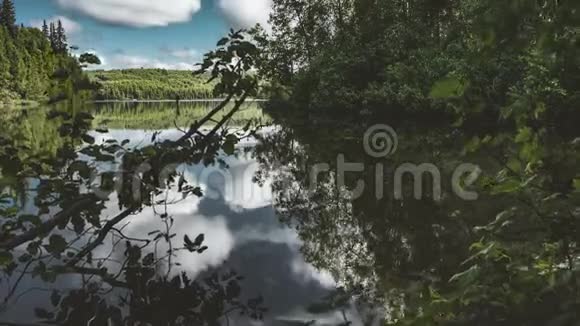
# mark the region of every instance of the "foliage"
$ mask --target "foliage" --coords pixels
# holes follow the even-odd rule
[[[213,85],[207,82],[207,78],[202,77],[194,77],[190,71],[175,71],[160,69],[127,69],[125,70],[114,70],[106,71],[98,70],[88,72],[91,80],[99,84],[99,89],[96,96],[97,100],[114,100],[129,99],[150,100],[173,99],[207,99],[212,98]]]
[[[16,15],[14,5],[12,0],[3,0],[0,9],[0,26],[4,27],[10,34],[15,37],[17,28],[16,23]]]
[[[579,151],[577,130],[579,95],[579,3],[572,1],[495,0],[477,1],[423,1],[331,0],[327,1],[273,0],[274,12],[271,20],[273,32],[265,49],[265,74],[289,93],[276,105],[299,114],[298,122],[285,118],[281,108],[277,119],[291,125],[288,138],[298,137],[302,147],[289,146],[286,151],[269,148],[263,162],[266,170],[272,166],[300,166],[328,161],[352,145],[347,139],[364,134],[357,125],[375,123],[385,117],[411,112],[413,127],[435,128],[434,121],[423,126],[433,112],[453,118],[443,126],[449,131],[420,140],[415,151],[435,155],[442,150],[430,144],[443,144],[449,136],[464,145],[463,155],[478,155],[479,163],[487,162],[488,169],[478,188],[483,197],[472,214],[466,204],[446,200],[442,203],[377,200],[370,193],[356,200],[341,197],[330,172],[319,190],[308,188],[308,173],[299,169],[280,176],[274,186],[281,218],[299,230],[307,257],[317,266],[331,270],[351,290],[364,287],[388,309],[387,323],[398,325],[569,325],[578,320],[578,204]],[[325,148],[310,139],[322,140],[323,134],[308,135],[330,115],[328,133],[337,147]],[[284,141],[284,134],[265,140],[265,146]],[[349,152],[352,162],[369,161],[360,154]],[[447,166],[458,157],[439,161]],[[400,121],[389,119],[389,124],[402,125]],[[389,159],[389,165],[397,164],[397,157]],[[302,185],[297,190],[287,184]],[[341,124],[343,115],[350,123]],[[340,133],[331,131],[340,125]],[[353,180],[346,188],[357,185]]]
[[[61,23],[58,33],[50,34],[48,38],[43,32],[35,28],[20,27],[12,31],[4,26],[0,26],[0,52],[0,103],[9,102],[16,97],[27,100],[50,100],[66,98],[71,98],[74,93],[78,94],[83,90],[91,90],[93,86],[86,77],[76,59],[69,55],[67,48],[64,31]],[[53,34],[56,38],[57,44],[53,38]]]
[[[79,56],[79,62],[82,64],[88,64],[99,65],[101,64],[101,60],[95,54],[89,53],[84,53]]]

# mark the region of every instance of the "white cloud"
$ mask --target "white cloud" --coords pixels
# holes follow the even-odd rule
[[[148,68],[152,68],[172,70],[194,70],[194,64],[187,62],[166,62],[158,59],[141,56],[137,56],[124,54],[117,54],[108,59],[107,58],[107,63],[97,69],[125,69]]]
[[[75,21],[67,17],[63,16],[54,16],[46,19],[47,24],[50,24],[52,22],[56,24],[60,20],[66,32],[69,37],[76,35],[82,31],[82,26]],[[41,29],[43,25],[43,19],[35,19],[30,21],[30,25],[37,28]]]
[[[237,28],[246,28],[253,27],[256,23],[260,23],[263,27],[268,28],[268,21],[272,6],[272,0],[217,0],[219,8],[232,27]]]
[[[94,18],[100,21],[112,24],[139,27],[166,26],[173,23],[187,22],[191,19],[192,15],[201,9],[201,0],[58,0],[58,4],[62,7],[69,10],[73,10]]]
[[[201,0],[56,0],[62,8],[75,11],[107,23],[135,27],[145,27],[166,26],[173,23],[180,23],[189,21],[201,8]],[[247,28],[259,23],[264,27],[268,27],[268,20],[272,5],[272,0],[216,0],[221,12],[231,26],[235,28]]]

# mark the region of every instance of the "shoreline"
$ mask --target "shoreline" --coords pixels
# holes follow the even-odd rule
[[[43,103],[39,101],[33,100],[17,100],[13,101],[5,102],[0,102],[0,109],[29,109],[36,108],[42,105]]]
[[[87,103],[103,104],[110,103],[173,103],[177,102],[182,103],[193,103],[214,102],[221,102],[226,99],[183,99],[177,100],[173,99],[155,100],[131,100],[127,99],[125,100],[99,100],[87,101]],[[266,102],[269,100],[263,99],[246,99],[245,102]]]

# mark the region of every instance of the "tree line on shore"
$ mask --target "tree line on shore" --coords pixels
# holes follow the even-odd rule
[[[207,82],[207,79],[202,76],[193,76],[191,71],[183,71],[159,69],[126,69],[122,70],[114,70],[106,71],[102,70],[90,71],[88,73],[92,81],[98,85],[95,98],[99,100],[118,100],[135,99],[148,100],[171,99],[206,99],[213,98],[213,84]]]

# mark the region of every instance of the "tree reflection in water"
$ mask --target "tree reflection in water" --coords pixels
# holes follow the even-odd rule
[[[443,128],[410,126],[396,120],[400,137],[398,153],[381,160],[373,159],[363,151],[362,137],[366,127],[376,123],[376,119],[361,118],[345,126],[335,112],[330,119],[293,119],[285,112],[273,110],[276,122],[284,126],[278,133],[263,137],[256,151],[262,167],[257,179],[273,178],[273,195],[276,209],[281,219],[296,230],[304,242],[302,250],[307,260],[318,268],[330,271],[349,298],[356,298],[359,303],[384,308],[383,316],[393,324],[422,320],[429,324],[454,320],[459,324],[488,325],[499,315],[517,324],[533,320],[536,326],[543,323],[537,321],[559,312],[538,302],[561,302],[573,298],[574,291],[561,291],[561,297],[555,298],[548,289],[542,292],[541,299],[525,301],[525,294],[518,297],[529,310],[538,312],[532,317],[525,313],[505,311],[489,302],[489,297],[509,301],[521,293],[544,286],[542,281],[525,272],[531,258],[526,250],[541,251],[536,242],[551,233],[559,243],[568,237],[575,237],[573,229],[553,229],[544,223],[548,216],[562,216],[574,211],[578,204],[571,187],[558,187],[559,182],[569,183],[577,171],[578,151],[566,145],[572,140],[561,129],[545,147],[558,154],[545,159],[547,164],[558,168],[543,171],[541,176],[528,182],[544,180],[528,193],[510,192],[505,189],[506,163],[514,164],[513,145],[502,143],[470,151],[465,149],[476,134],[488,133],[499,139],[510,139],[499,130],[450,129],[446,123]],[[475,201],[464,201],[453,195],[451,183],[443,183],[443,199],[437,202],[427,190],[422,200],[413,199],[413,180],[405,178],[402,201],[393,197],[393,175],[396,167],[408,162],[417,164],[432,163],[441,169],[442,180],[450,180],[454,168],[464,162],[477,162],[485,173],[478,183],[479,199]],[[366,168],[363,173],[347,172],[345,189],[337,187],[337,158],[339,154],[346,155],[346,161],[364,163]],[[493,286],[494,273],[504,273],[506,268],[516,279],[510,293]],[[385,197],[377,199],[375,186],[377,163],[383,163]],[[318,173],[317,183],[312,185],[310,172],[314,166],[321,163],[331,164],[330,172]],[[335,308],[340,300],[330,299],[313,307],[318,311]],[[367,185],[361,197],[352,198],[351,191],[356,188],[360,179]],[[543,198],[551,202],[548,206],[538,208],[530,198]],[[464,315],[446,314],[446,307],[462,307]],[[554,287],[563,288],[571,278],[563,276],[561,281],[552,280]],[[425,178],[425,189],[431,189],[429,178]],[[508,252],[514,260],[505,265]],[[561,191],[560,195],[547,197],[555,191]],[[506,214],[512,214],[513,220],[507,221]],[[566,262],[566,255],[555,254]],[[478,271],[489,268],[489,275]],[[431,311],[439,311],[436,316],[431,317]]]

